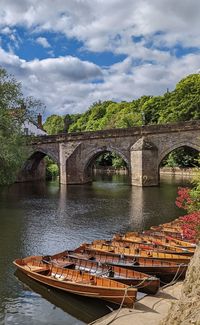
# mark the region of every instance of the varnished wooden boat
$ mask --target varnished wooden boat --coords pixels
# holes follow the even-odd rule
[[[41,256],[33,256],[22,259],[18,259],[13,262],[15,266],[28,276],[33,279],[48,286],[75,294],[79,295],[84,296],[106,300],[116,304],[121,304],[123,301],[123,305],[132,308],[135,301],[137,293],[137,289],[128,286],[122,283],[105,278],[96,276],[82,271],[68,268],[67,269],[43,262]]]
[[[123,236],[122,238],[126,240],[133,240],[139,242],[141,242],[141,238],[143,241],[150,242],[153,240],[156,241],[158,240],[164,244],[165,245],[166,244],[172,246],[180,247],[194,252],[195,248],[196,248],[196,244],[182,239],[178,239],[168,235],[161,232],[157,232],[150,230],[146,230],[141,233],[135,232],[129,232],[124,235]],[[120,237],[119,236],[121,235],[117,234],[113,237],[116,239]]]
[[[99,263],[98,261],[94,261],[83,259],[76,258],[69,256],[65,251],[51,256],[44,256],[42,260],[47,263],[51,263],[57,266],[67,268],[75,269],[81,271],[88,272],[93,275],[105,277],[137,288],[139,292],[140,291],[149,294],[155,294],[159,289],[160,285],[160,281],[158,278],[133,270],[113,265],[111,266],[104,264]]]
[[[123,241],[125,243],[131,243],[139,245],[144,245],[144,247],[149,247],[150,249],[152,244],[152,248],[156,248],[158,250],[156,251],[164,252],[165,251],[166,253],[170,252],[174,254],[182,254],[193,255],[196,247],[196,245],[192,245],[192,246],[186,242],[171,239],[166,236],[159,236],[153,235],[155,236],[146,235],[142,233],[137,233],[137,235],[127,235],[129,234],[122,235],[118,234],[113,237],[113,241],[117,241],[119,242]],[[187,246],[182,246],[182,245],[186,245]]]
[[[137,257],[123,256],[119,254],[100,252],[90,250],[81,248],[79,248],[73,251],[66,251],[66,256],[72,256],[76,258],[88,260],[97,261],[103,264],[114,265],[118,266],[132,269],[141,272],[158,277],[161,281],[168,282],[175,278],[178,279],[184,279],[187,268],[187,264],[178,264],[174,262],[170,262],[165,260],[160,260],[148,258],[148,259],[138,256]]]
[[[121,238],[120,240],[118,237],[118,240],[112,239],[114,240],[96,240],[91,243],[94,244],[102,244],[121,247],[130,248],[140,249],[148,251],[151,250],[163,253],[168,253],[181,255],[181,254],[189,256],[192,256],[194,253],[194,251],[190,251],[186,249],[180,247],[165,245],[160,242],[161,243],[159,243],[154,240],[150,242],[146,241],[137,242],[132,240],[128,240]]]
[[[158,227],[154,227],[154,229],[151,228],[151,229],[143,231],[142,233],[151,235],[153,236],[155,235],[164,236],[162,237],[166,236],[170,236],[174,238],[175,239],[187,241],[180,233],[178,233],[170,231],[166,231],[166,232],[162,229]],[[127,233],[129,234],[132,232]]]
[[[181,228],[180,227],[176,228],[171,227],[159,226],[153,226],[149,229],[156,231],[159,231],[170,235],[170,234],[174,236],[174,237],[180,239],[178,238],[182,239],[183,237],[183,232]]]
[[[166,253],[161,253],[156,251],[150,250],[149,251],[135,248],[118,247],[109,245],[99,244],[84,244],[79,247],[87,250],[103,252],[108,253],[120,254],[124,256],[131,256],[132,258],[140,256],[140,257],[155,259],[170,261],[181,264],[182,263],[187,265],[190,261],[190,257],[186,255],[177,255]]]

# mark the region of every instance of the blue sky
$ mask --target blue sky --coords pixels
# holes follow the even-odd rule
[[[41,99],[46,106],[45,117],[51,114],[79,113],[84,111],[94,102],[99,100],[130,101],[143,95],[159,95],[164,93],[167,89],[172,90],[178,81],[187,75],[199,71],[200,65],[200,39],[199,35],[200,25],[199,13],[200,9],[200,2],[196,0],[139,0],[53,0],[0,0],[0,65],[22,82],[24,95]]]

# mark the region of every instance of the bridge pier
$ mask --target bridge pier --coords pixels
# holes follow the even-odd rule
[[[59,180],[60,184],[65,184],[66,186],[67,182],[66,165],[65,151],[64,148],[65,148],[64,144],[59,144],[59,159],[60,165],[59,172],[60,170]]]
[[[62,184],[71,185],[80,184],[84,184],[92,181],[91,175],[88,175],[84,170],[82,162],[83,158],[81,155],[82,154],[81,149],[79,146],[79,143],[75,143],[74,145],[69,148],[68,146],[66,149],[66,145],[63,143],[59,145],[60,163],[60,183]]]
[[[152,143],[143,137],[142,136],[131,148],[131,185],[140,186],[144,187],[147,186],[158,186],[159,184],[158,160],[158,150],[156,146]]]

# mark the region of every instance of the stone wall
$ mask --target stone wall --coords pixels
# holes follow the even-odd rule
[[[187,168],[171,167],[164,167],[160,169],[160,174],[167,175],[176,176],[174,175],[179,175],[184,177],[185,176],[195,176],[196,174],[196,169],[194,168]]]
[[[190,325],[188,324],[200,325],[200,246],[199,244],[187,270],[186,278],[183,285],[181,297],[179,301],[172,304],[171,308],[169,311],[168,315],[165,319],[161,321],[160,325]]]

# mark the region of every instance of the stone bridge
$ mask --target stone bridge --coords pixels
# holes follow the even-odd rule
[[[159,167],[163,159],[172,151],[181,147],[186,146],[200,151],[200,120],[163,125],[153,125],[123,129],[116,129],[88,132],[61,134],[56,135],[35,137],[32,142],[30,157],[24,166],[19,178],[20,181],[34,180],[45,177],[42,166],[43,159],[46,155],[51,158],[58,164],[60,171],[60,183],[65,184],[83,184],[92,181],[91,171],[92,166],[97,157],[103,153],[108,152],[114,152],[123,158],[127,165],[131,185],[144,186],[155,186],[159,184]]]

